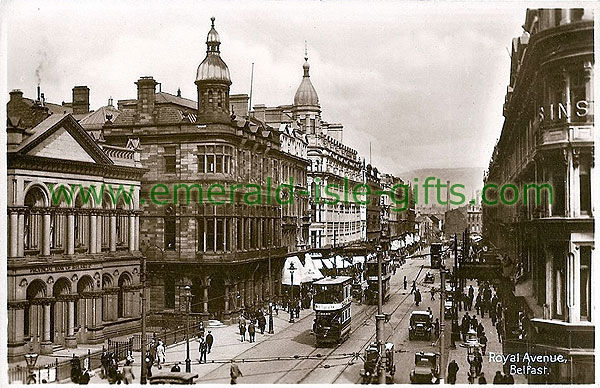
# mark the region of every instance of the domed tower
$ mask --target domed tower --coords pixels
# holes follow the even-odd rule
[[[294,97],[294,103],[292,109],[293,117],[301,123],[302,127],[307,134],[313,134],[320,133],[320,108],[318,96],[316,91],[310,80],[309,70],[310,66],[308,62],[308,56],[305,48],[305,54],[303,68],[304,75]]]
[[[215,17],[211,18],[212,25],[207,37],[207,53],[205,58],[199,66],[197,72],[195,84],[197,85],[198,97],[198,114],[197,121],[204,124],[209,123],[229,123],[231,120],[229,106],[229,91],[231,83],[230,74],[227,66],[220,56],[220,37],[214,27]]]

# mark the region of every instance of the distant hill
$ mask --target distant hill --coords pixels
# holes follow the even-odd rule
[[[396,175],[406,181],[410,181],[414,186],[415,180],[413,179],[418,178],[418,182],[420,191],[420,196],[422,196],[422,185],[426,178],[430,176],[440,180],[444,183],[449,180],[452,184],[461,184],[465,186],[463,192],[468,200],[472,199],[478,190],[481,190],[483,186],[483,179],[484,167],[467,167],[465,168],[427,168],[396,173]]]

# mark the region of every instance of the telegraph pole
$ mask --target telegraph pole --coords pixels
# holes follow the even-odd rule
[[[142,287],[140,294],[141,298],[141,363],[140,384],[146,384],[146,364],[145,360],[146,356],[146,297],[145,293],[146,287],[146,265],[145,258],[146,257],[142,256],[140,266],[140,280]]]
[[[376,338],[380,360],[377,367],[378,369],[378,376],[379,384],[386,384],[385,359],[385,352],[383,340],[384,334],[384,323],[385,317],[382,312],[383,297],[382,272],[382,255],[379,245],[377,251],[378,273],[378,312],[376,316]]]
[[[446,366],[444,361],[445,341],[445,332],[444,315],[445,293],[445,268],[440,271],[441,282],[440,301],[440,335],[439,339],[440,343],[440,384],[444,384],[445,378]]]

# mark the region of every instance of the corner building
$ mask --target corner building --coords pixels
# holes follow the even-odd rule
[[[156,92],[157,82],[151,77],[141,77],[136,83],[138,91],[137,99],[119,101],[117,118],[103,125],[104,137],[112,144],[122,144],[134,137],[139,144],[142,164],[149,170],[142,179],[142,211],[140,237],[141,250],[147,255],[151,289],[150,299],[153,315],[165,326],[185,318],[184,287],[190,285],[193,296],[191,312],[195,320],[213,318],[228,322],[243,310],[264,307],[270,296],[280,293],[282,269],[287,253],[302,249],[302,237],[297,235],[296,226],[302,223],[301,216],[305,208],[284,209],[275,201],[275,187],[293,175],[298,185],[306,190],[306,160],[281,150],[281,140],[287,136],[302,142],[302,135],[281,131],[248,114],[248,95],[230,95],[231,77],[227,66],[221,57],[219,35],[213,24],[208,34],[206,57],[198,67],[196,79],[198,102],[160,91]],[[273,189],[271,201],[263,191],[263,199],[254,205],[244,200],[245,190],[241,188],[230,198],[229,185],[259,185],[266,188],[270,177]],[[225,185],[226,192],[208,201],[208,188],[214,184]],[[294,226],[293,237],[282,238],[286,222]],[[170,193],[151,199],[151,191],[159,186]],[[282,212],[287,216],[282,221]]]
[[[507,341],[503,344],[505,353],[518,350],[539,354],[563,354],[569,361],[564,364],[549,364],[550,375],[528,376],[531,383],[594,383],[594,340],[595,328],[592,314],[593,280],[598,278],[594,249],[594,199],[598,194],[598,184],[591,181],[594,168],[594,118],[593,114],[594,52],[594,28],[592,11],[588,9],[529,9],[526,14],[523,36],[513,39],[511,73],[504,106],[505,121],[484,181],[498,185],[513,184],[520,190],[528,183],[551,184],[553,193],[551,199],[547,190],[542,191],[541,201],[536,204],[534,190],[530,190],[527,204],[521,198],[513,205],[483,206],[483,234],[503,252],[505,264],[504,274],[511,280],[502,291],[505,307]]]

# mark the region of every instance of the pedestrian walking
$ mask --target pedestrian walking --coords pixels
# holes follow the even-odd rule
[[[501,371],[496,371],[493,381],[493,383],[494,385],[499,384],[504,384],[504,378]]]
[[[246,329],[245,321],[239,323],[239,330],[241,338],[241,342],[243,342],[245,341]]]
[[[253,321],[252,320],[248,326],[249,342],[251,343],[255,341],[255,330],[256,332],[255,326]]]
[[[417,290],[416,286],[416,282],[414,279],[412,283],[411,294],[412,294],[416,292]]]
[[[156,350],[157,352],[157,363],[158,369],[162,369],[162,365],[166,362],[166,350],[163,342],[159,339]]]
[[[485,377],[484,372],[480,372],[482,373],[479,375],[478,383],[481,384],[487,384],[487,382]]]
[[[514,384],[514,379],[511,373],[509,371],[504,377],[504,384]]]
[[[152,367],[154,360],[152,357],[150,352],[148,351],[146,354],[145,364],[146,368],[146,377],[152,377]]]
[[[438,318],[437,317],[434,323],[434,335],[437,339],[439,337],[440,331],[440,323]]]
[[[200,320],[198,327],[198,336],[203,339],[205,334],[205,328],[202,320]]]
[[[421,302],[422,298],[421,299],[421,294],[419,290],[420,289],[416,289],[414,296],[416,306],[418,307]]]
[[[258,318],[258,323],[261,334],[265,335],[264,334],[264,333],[266,325],[266,319],[263,313],[261,312]]]
[[[430,291],[431,295],[431,300],[435,300],[435,292],[436,292],[434,287],[431,287]]]
[[[496,327],[498,339],[499,342],[502,343],[503,333],[503,320],[501,319],[500,318],[496,324]]]
[[[122,374],[125,384],[132,384],[135,377],[134,376],[133,371],[131,365],[131,361],[127,360],[122,370]]]
[[[199,363],[206,363],[207,361],[207,351],[208,347],[206,341],[202,341],[201,340],[199,349],[200,357]]]
[[[488,340],[485,334],[485,332],[479,339],[479,341],[482,347],[482,354],[485,355],[486,353],[486,351]]]
[[[206,337],[206,341],[209,355],[211,353],[211,349],[214,341],[214,338],[210,330],[209,330],[207,335]]]
[[[230,367],[230,377],[231,379],[230,384],[237,384],[237,378],[240,376],[244,377],[243,376],[243,375],[237,364],[236,365],[235,360],[232,359],[230,362],[231,362]]]
[[[405,291],[407,288],[407,279],[405,275],[403,281],[403,287]]]
[[[456,382],[457,373],[460,369],[456,361],[452,360],[448,365],[448,383],[451,384],[455,384]]]
[[[471,359],[473,360],[468,360],[469,364],[469,371],[467,372],[468,376],[467,375],[469,384],[474,384],[475,379],[477,375],[476,370],[476,363],[475,359]]]
[[[475,367],[476,376],[479,376],[481,373],[482,368],[483,358],[479,350],[477,348],[474,355]]]

